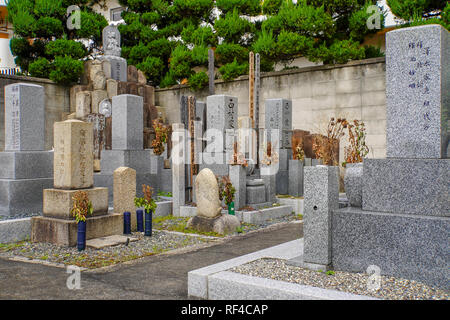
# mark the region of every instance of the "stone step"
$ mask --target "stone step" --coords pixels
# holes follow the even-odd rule
[[[121,235],[114,235],[110,236],[92,239],[86,241],[86,247],[94,249],[102,249],[108,247],[116,246],[121,244],[125,244],[128,242],[133,242],[138,241],[138,238]]]

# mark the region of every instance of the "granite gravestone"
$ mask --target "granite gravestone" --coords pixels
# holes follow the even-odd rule
[[[108,69],[111,69],[104,73],[110,74],[111,78],[119,81],[126,82],[127,80],[127,74],[128,72],[126,59],[120,57],[121,53],[121,38],[120,33],[117,27],[112,25],[104,28],[103,31],[102,36],[104,51],[104,56],[100,58],[108,62]]]
[[[186,158],[185,154],[186,152],[186,133],[184,128],[184,124],[172,124],[172,165],[171,163],[172,170],[172,184],[173,216],[180,216],[180,207],[185,205],[186,194],[185,181],[186,176],[185,172]]]
[[[31,84],[18,83],[5,86],[5,152],[0,152],[0,215],[7,216],[15,216],[42,212],[42,190],[51,187],[53,183],[53,151],[45,151],[45,120],[44,87]],[[23,199],[26,194],[26,201]]]
[[[449,130],[448,125],[450,110],[450,94],[449,90],[450,72],[450,61],[448,53],[450,48],[450,41],[449,32],[439,25],[429,25],[392,31],[386,34],[386,84],[387,106],[387,158],[416,158],[431,159],[448,158]]]

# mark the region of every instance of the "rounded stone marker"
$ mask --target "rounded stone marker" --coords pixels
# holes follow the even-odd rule
[[[214,218],[220,215],[221,211],[221,203],[219,199],[219,188],[217,180],[213,172],[210,169],[206,168],[201,170],[197,176],[195,182],[195,188],[197,203],[197,216],[209,218]]]

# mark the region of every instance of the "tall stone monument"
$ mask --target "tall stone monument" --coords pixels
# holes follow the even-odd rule
[[[5,151],[0,153],[0,215],[7,216],[23,215],[42,212],[42,190],[51,187],[53,182],[53,151],[45,151],[45,120],[44,87],[36,85],[20,83],[5,86]]]
[[[417,280],[437,287],[450,288],[449,273],[450,258],[448,254],[450,227],[450,160],[448,156],[448,128],[450,80],[449,63],[450,33],[439,25],[428,25],[401,29],[386,33],[387,125],[387,159],[365,159],[363,163],[362,190],[362,206],[335,210],[333,214],[332,239],[333,266],[338,270],[365,271],[369,265],[377,265],[383,274]]]
[[[121,214],[108,214],[108,188],[93,188],[93,181],[93,133],[92,124],[77,120],[69,120],[62,122],[54,123],[54,189],[44,189],[43,198],[43,216],[33,217],[32,222],[31,241],[36,242],[48,242],[60,245],[75,246],[77,238],[77,224],[71,214],[74,193],[81,190],[87,193],[94,209],[93,216],[87,218],[87,239],[102,237],[122,233],[123,219]]]
[[[111,25],[104,28],[102,34],[104,55],[101,59],[108,61],[110,65],[110,74],[111,78],[122,82],[126,82],[128,72],[126,59],[121,57],[121,38],[119,30],[116,26]]]

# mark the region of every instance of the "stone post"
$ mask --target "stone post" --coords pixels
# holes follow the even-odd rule
[[[112,136],[112,150],[143,150],[143,125],[142,121],[143,115],[143,98],[139,96],[125,94],[127,95],[119,95],[112,98],[112,129],[113,127]]]
[[[240,210],[241,208],[245,207],[246,203],[246,170],[243,166],[239,165],[230,165],[229,171],[229,175],[231,183],[236,190],[235,197],[235,206],[236,210]]]
[[[304,244],[303,261],[306,267],[316,270],[327,270],[332,262],[331,247],[331,235],[332,211],[338,209],[339,205],[339,167],[318,165],[319,166],[309,166],[304,168],[304,228]]]
[[[289,160],[289,195],[297,197],[301,197],[304,193],[303,188],[303,161],[297,160]]]
[[[276,167],[275,165],[272,165],[268,166],[262,166],[261,169],[261,177],[264,181],[264,182],[266,189],[266,201],[268,202],[272,202],[272,203],[276,202]]]
[[[136,218],[134,200],[136,196],[136,170],[126,167],[119,167],[114,171],[113,176],[113,198],[114,212],[121,214],[125,212],[131,212],[131,227],[132,231],[137,231]]]
[[[173,216],[180,216],[180,207],[185,205],[185,155],[186,135],[183,124],[178,123],[172,125],[172,184]]]

